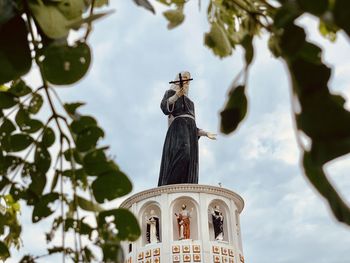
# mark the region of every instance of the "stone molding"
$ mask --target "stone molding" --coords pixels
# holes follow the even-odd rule
[[[128,209],[132,206],[132,204],[136,203],[148,198],[164,194],[175,193],[203,193],[212,194],[220,196],[225,197],[234,201],[240,214],[244,207],[244,201],[242,197],[236,193],[230,190],[220,187],[212,186],[208,185],[190,184],[174,184],[172,185],[168,185],[150,189],[140,192],[135,194],[123,201],[120,207]]]

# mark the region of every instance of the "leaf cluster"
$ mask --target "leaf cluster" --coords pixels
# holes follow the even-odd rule
[[[87,41],[92,28],[93,21],[109,13],[94,13],[94,9],[106,5],[108,0],[6,0],[1,2],[0,17],[0,177],[0,200],[4,200],[0,208],[5,212],[0,214],[0,235],[5,238],[0,243],[0,260],[10,257],[9,247],[20,247],[21,225],[17,217],[20,210],[19,201],[32,207],[32,222],[37,223],[49,217],[53,218],[53,225],[47,236],[47,242],[51,244],[58,231],[62,236],[62,244],[48,248],[48,254],[39,256],[26,255],[20,262],[34,262],[39,258],[61,252],[75,262],[90,262],[97,259],[91,249],[91,245],[100,246],[104,261],[115,262],[115,259],[123,257],[120,245],[120,240],[136,240],[141,232],[135,217],[128,211],[120,208],[106,210],[100,205],[132,192],[132,184],[126,175],[108,155],[108,147],[100,147],[99,143],[104,136],[104,132],[94,117],[81,114],[78,110],[84,103],[63,103],[55,90],[58,86],[74,84],[86,75],[91,63],[91,51]],[[31,68],[34,62],[39,67],[42,86],[33,88],[21,79]],[[67,40],[71,30],[79,30],[84,34],[70,45]],[[70,247],[65,241],[70,234],[75,238],[74,247]],[[90,217],[89,224],[85,218]],[[113,221],[105,219],[113,217]]]

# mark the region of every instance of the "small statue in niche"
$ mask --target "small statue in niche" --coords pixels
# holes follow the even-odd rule
[[[186,209],[187,207],[184,203],[181,207],[182,210],[179,214],[175,213],[175,215],[177,219],[179,234],[179,240],[186,239],[190,239],[190,221],[191,213]],[[191,212],[193,209],[192,207],[192,209]]]
[[[216,205],[213,210],[211,214],[212,216],[212,221],[213,223],[215,240],[222,241],[224,237],[223,225],[224,221],[224,217],[221,211],[220,212],[220,207],[217,205]]]
[[[156,243],[160,242],[159,233],[159,217],[156,215],[154,210],[152,209],[150,212],[150,216],[148,217],[146,213],[146,217],[145,219],[146,223],[146,234],[147,242],[150,243]]]

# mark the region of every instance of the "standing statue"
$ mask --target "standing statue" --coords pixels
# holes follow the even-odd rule
[[[215,206],[212,212],[212,219],[213,223],[215,240],[217,240],[222,241],[224,236],[223,226],[224,220],[224,218],[219,206],[217,206],[219,205]]]
[[[190,239],[190,219],[191,215],[189,211],[185,208],[187,207],[184,203],[181,207],[182,211],[181,210],[179,214],[174,213],[177,219],[179,235],[179,240],[186,239]]]
[[[150,216],[145,218],[147,227],[146,228],[146,234],[147,242],[150,243],[156,243],[160,242],[159,233],[159,217],[156,215],[154,210],[151,210],[150,212]]]
[[[189,72],[185,71],[178,74],[175,81],[171,81],[172,86],[166,91],[161,103],[161,108],[164,114],[168,116],[168,129],[165,140],[163,149],[158,186],[173,184],[188,183],[198,184],[198,140],[202,135],[215,140],[217,135],[197,128],[195,120],[195,114],[194,103],[188,97],[189,84],[192,79]]]

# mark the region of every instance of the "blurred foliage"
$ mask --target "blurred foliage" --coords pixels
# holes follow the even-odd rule
[[[324,168],[327,163],[350,152],[350,113],[344,107],[346,101],[344,97],[332,93],[329,87],[329,79],[331,75],[331,69],[322,60],[322,49],[307,40],[305,29],[296,24],[296,20],[304,14],[309,14],[319,20],[319,28],[320,34],[331,41],[336,41],[337,32],[343,30],[348,37],[350,36],[350,0],[209,0],[207,11],[207,16],[210,27],[209,31],[204,36],[204,43],[213,53],[221,58],[230,56],[237,46],[245,49],[245,65],[241,72],[234,80],[229,90],[227,100],[221,113],[221,130],[225,135],[234,132],[247,113],[247,99],[245,92],[250,66],[253,60],[254,53],[253,40],[262,33],[269,35],[268,47],[273,55],[283,61],[288,67],[291,81],[293,108],[297,130],[298,143],[303,153],[303,162],[304,174],[319,193],[327,200],[334,215],[341,222],[350,225],[350,210],[329,181]],[[181,24],[185,19],[184,11],[187,0],[152,0],[171,8],[163,13],[165,17],[169,22],[168,28],[173,28]],[[134,0],[136,4],[154,12],[151,1],[145,0],[140,1]],[[305,146],[299,136],[307,136],[310,140],[310,147]]]
[[[129,211],[122,209],[106,210],[100,205],[132,192],[132,185],[128,178],[107,154],[108,147],[98,147],[99,142],[104,136],[104,132],[94,117],[82,114],[77,110],[85,104],[81,102],[63,103],[54,89],[75,83],[85,76],[91,64],[91,51],[88,42],[88,37],[92,29],[92,23],[110,12],[95,13],[95,9],[107,5],[109,0],[0,0],[0,165],[0,261],[10,257],[10,249],[14,247],[19,249],[21,245],[21,225],[18,217],[20,210],[20,203],[32,208],[32,222],[36,223],[50,217],[53,222],[51,230],[46,235],[48,246],[46,255],[25,255],[20,262],[35,262],[39,258],[59,253],[63,254],[63,263],[67,257],[76,262],[89,262],[93,261],[116,262],[123,258],[120,241],[137,239],[140,234],[140,229],[135,217]],[[32,69],[34,63],[38,66],[42,83],[41,87],[33,87],[20,78]],[[72,43],[67,41],[71,30],[77,30],[82,35]],[[92,251],[94,246],[100,248],[101,254],[96,256]],[[61,236],[60,243],[53,239],[58,232]],[[66,241],[70,235],[75,242]]]

